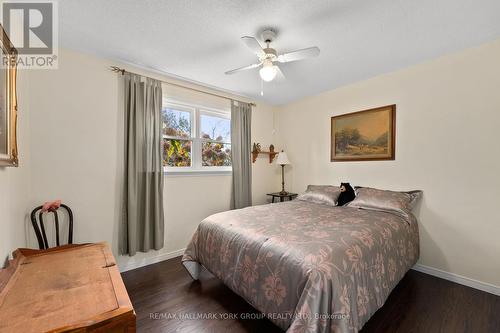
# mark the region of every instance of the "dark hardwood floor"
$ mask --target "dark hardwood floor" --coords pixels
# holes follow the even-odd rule
[[[181,265],[180,257],[127,272],[122,274],[126,286],[137,314],[137,332],[179,332],[183,333],[210,332],[261,332],[270,333],[282,331],[266,319],[241,319],[241,316],[260,316],[258,312],[209,273],[203,272],[200,281],[193,281]],[[483,292],[412,270],[408,273],[391,294],[383,307],[364,326],[362,333],[376,332],[381,333],[397,332],[412,333],[432,333],[437,332],[448,333],[500,333],[500,297]],[[233,314],[238,314],[238,319],[229,318]],[[206,318],[195,318],[202,315]],[[216,319],[208,318],[216,315]]]

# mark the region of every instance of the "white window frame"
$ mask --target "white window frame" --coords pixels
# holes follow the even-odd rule
[[[232,173],[232,166],[214,166],[210,167],[206,166],[202,166],[202,156],[201,151],[203,142],[213,142],[231,144],[231,142],[203,139],[201,137],[201,128],[200,123],[201,119],[201,115],[209,115],[229,119],[231,118],[230,110],[223,110],[210,108],[199,105],[191,104],[175,101],[163,99],[162,109],[166,107],[190,113],[191,129],[191,133],[189,138],[176,138],[169,136],[163,135],[163,138],[175,139],[192,141],[191,150],[191,167],[171,167],[165,166],[164,169],[165,174],[172,176],[180,175],[184,176],[189,175],[205,175],[209,174],[214,175],[227,175]]]

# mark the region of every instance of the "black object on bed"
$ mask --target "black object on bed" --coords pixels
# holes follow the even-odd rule
[[[355,192],[351,185],[348,183],[341,183],[340,188],[341,192],[338,199],[338,206],[343,206],[355,199]]]

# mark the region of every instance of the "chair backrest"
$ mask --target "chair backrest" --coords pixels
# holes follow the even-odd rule
[[[42,210],[43,206],[39,206],[34,209],[31,213],[31,220],[37,239],[39,245],[39,249],[48,249],[49,247],[48,241],[46,233],[43,219],[44,213],[53,213],[54,217],[56,236],[56,246],[60,246],[59,223],[59,217],[57,211],[60,209],[52,209],[52,208],[47,211]],[[68,236],[68,244],[72,244],[73,236],[73,214],[71,209],[65,204],[61,204],[59,208],[64,208],[68,214],[69,227]],[[39,223],[40,227],[38,226],[37,217],[37,212],[38,214]]]

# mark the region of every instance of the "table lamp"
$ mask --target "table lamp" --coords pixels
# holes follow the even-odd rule
[[[289,192],[285,191],[284,172],[284,167],[285,165],[289,165],[291,164],[286,153],[282,150],[278,155],[277,159],[276,160],[276,164],[281,165],[282,171],[282,190],[280,193],[280,195],[287,195],[288,193]]]

